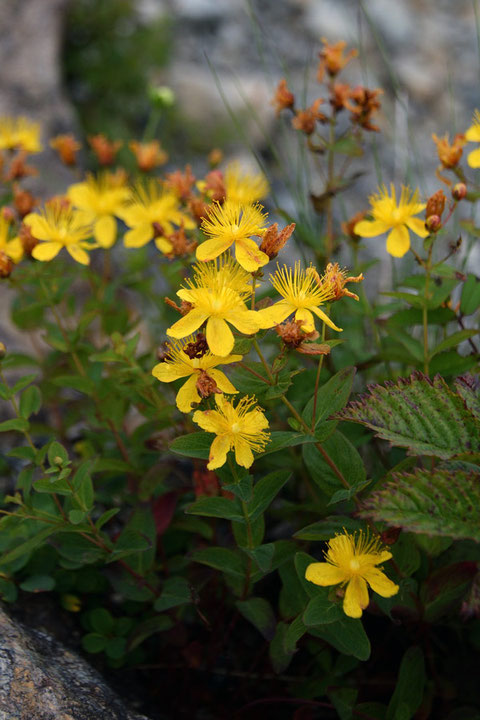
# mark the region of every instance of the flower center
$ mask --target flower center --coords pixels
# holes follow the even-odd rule
[[[357,559],[353,558],[350,561],[350,570],[355,573],[357,573],[360,569],[360,563]]]
[[[240,427],[239,423],[235,422],[236,423],[233,423],[231,427],[231,431],[234,433],[238,433],[240,431]]]

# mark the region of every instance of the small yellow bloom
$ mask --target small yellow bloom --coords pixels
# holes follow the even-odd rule
[[[262,173],[253,173],[243,170],[239,163],[233,162],[227,168],[225,174],[225,180],[226,200],[241,205],[249,205],[254,204],[263,199],[268,195],[269,189],[269,184],[265,177]]]
[[[291,314],[295,313],[295,320],[301,323],[301,329],[308,334],[315,330],[314,314],[335,331],[341,331],[319,306],[334,299],[336,295],[336,286],[332,283],[325,283],[314,268],[301,269],[299,261],[293,269],[284,265],[281,269],[279,265],[274,274],[270,276],[271,283],[283,299],[271,306],[258,311],[262,328],[268,328],[281,323]]]
[[[85,241],[93,235],[93,228],[91,224],[86,223],[82,212],[75,210],[70,206],[60,200],[48,203],[39,213],[31,213],[26,216],[23,221],[30,229],[32,236],[40,242],[32,249],[32,257],[40,261],[49,261],[56,257],[62,248],[66,249],[73,259],[84,265],[89,265],[90,259],[86,250],[90,250],[95,246]]]
[[[476,109],[474,115],[472,122],[472,124],[465,134],[465,138],[467,142],[480,142],[480,112]],[[469,153],[467,160],[469,166],[475,169],[480,167],[480,148],[477,148]]]
[[[18,148],[30,153],[38,153],[43,149],[40,140],[40,136],[41,128],[39,124],[31,121],[27,118],[22,116],[18,117],[12,117],[4,116],[0,118],[0,150],[9,150]]]
[[[67,196],[75,208],[83,212],[85,223],[93,224],[94,238],[102,248],[110,248],[115,243],[117,234],[117,224],[115,218],[123,208],[129,196],[129,189],[124,185],[122,176],[106,172],[102,172],[96,177],[91,174],[88,175],[86,181],[68,187]]]
[[[9,258],[16,264],[20,262],[23,256],[23,246],[19,237],[10,238],[10,223],[0,212],[0,252],[5,254]]]
[[[266,216],[258,205],[242,205],[227,201],[222,205],[214,203],[202,223],[202,230],[209,238],[198,246],[196,254],[197,259],[205,262],[216,258],[228,249],[231,245],[235,244],[237,262],[248,272],[254,272],[269,262],[269,257],[259,249],[252,236],[262,236],[266,229]]]
[[[410,248],[410,230],[423,239],[428,235],[423,220],[413,217],[426,208],[425,204],[418,202],[418,190],[412,194],[409,188],[402,186],[400,200],[397,206],[395,187],[391,184],[391,198],[387,189],[384,185],[377,194],[370,197],[372,221],[362,220],[355,224],[354,230],[355,234],[361,237],[375,237],[389,231],[386,247],[388,253],[395,257],[403,257]]]
[[[185,281],[187,286],[179,290],[177,294],[181,299],[193,306],[188,313],[167,330],[167,334],[174,338],[181,339],[193,333],[206,321],[206,337],[209,349],[216,356],[225,357],[231,354],[234,344],[234,336],[227,323],[231,324],[242,333],[249,335],[256,333],[259,329],[258,313],[247,309],[245,301],[251,294],[251,287],[248,273],[244,270],[230,257],[224,257],[211,263],[202,263],[194,266],[194,279]]]
[[[125,246],[129,248],[141,248],[154,238],[156,247],[162,252],[168,255],[172,250],[172,245],[166,237],[174,232],[174,226],[182,226],[186,229],[193,229],[196,225],[189,216],[181,210],[178,198],[175,193],[165,188],[156,180],[152,178],[148,182],[139,183],[131,194],[127,204],[117,215],[132,229],[125,234],[124,241]]]
[[[362,611],[369,605],[369,598],[367,584],[377,593],[383,597],[391,597],[398,592],[399,586],[394,583],[376,566],[390,559],[393,555],[381,546],[379,538],[372,538],[362,532],[350,534],[344,530],[344,534],[336,536],[328,542],[328,549],[325,555],[326,562],[311,563],[307,568],[305,576],[308,581],[320,586],[329,586],[339,584],[346,585],[343,606],[345,614],[354,618],[362,617]]]
[[[254,458],[252,451],[259,452],[263,451],[270,438],[270,434],[266,430],[270,424],[260,408],[255,405],[256,401],[254,397],[245,397],[241,399],[235,408],[223,395],[216,395],[217,410],[196,411],[192,419],[204,430],[216,435],[210,448],[208,469],[212,470],[220,467],[225,464],[228,452],[233,449],[235,453],[235,459],[238,465],[248,468],[253,464]]]
[[[182,412],[187,413],[192,410],[192,404],[198,404],[203,397],[207,397],[212,392],[220,392],[234,394],[238,392],[222,371],[216,369],[219,364],[230,364],[242,360],[242,355],[229,355],[225,357],[218,357],[207,351],[202,354],[189,352],[195,345],[195,336],[185,338],[184,343],[174,342],[167,344],[167,358],[153,368],[152,373],[160,382],[171,382],[183,378],[188,378],[179,391],[176,398],[177,407]]]

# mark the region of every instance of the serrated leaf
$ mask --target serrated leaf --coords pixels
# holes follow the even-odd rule
[[[480,524],[479,520],[480,494],[480,472],[468,472],[457,469],[451,472],[444,470],[429,470],[416,469],[415,473],[393,473],[391,481],[383,485],[381,489],[371,494],[364,502],[360,515],[384,522],[391,526],[403,528],[411,532],[450,537],[456,539],[470,539],[480,542]]]
[[[480,421],[480,381],[479,376],[467,375],[458,377],[455,382],[455,387],[458,393],[463,399],[470,412]]]
[[[251,623],[263,636],[266,640],[270,641],[274,637],[275,631],[275,616],[270,604],[266,599],[253,597],[243,601],[237,601],[236,606],[239,611],[247,621]]]
[[[359,401],[352,402],[342,411],[337,414],[338,418],[362,424],[373,430],[377,436],[397,446],[406,447],[409,454],[432,455],[445,459],[467,452],[478,452],[480,448],[480,424],[468,410],[460,396],[450,390],[442,378],[438,375],[432,381],[421,373],[413,373],[409,379],[399,378],[395,383],[391,382],[386,387],[377,385],[370,388],[370,395],[363,395]]]

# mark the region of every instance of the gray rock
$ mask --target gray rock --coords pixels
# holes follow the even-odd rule
[[[88,663],[73,652],[68,650],[43,632],[28,629],[15,622],[0,607],[0,720],[149,720],[144,716],[130,711]]]

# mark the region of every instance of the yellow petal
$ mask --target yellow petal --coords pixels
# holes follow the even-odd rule
[[[227,324],[223,319],[216,317],[210,317],[207,322],[206,331],[206,338],[210,351],[215,355],[222,357],[230,354],[234,345],[234,337],[232,332]]]
[[[171,253],[173,246],[171,242],[167,238],[163,237],[157,237],[154,242],[158,250],[165,254]]]
[[[257,311],[257,318],[260,328],[267,329],[279,324],[284,321],[287,317],[295,311],[295,308],[285,301],[280,301],[269,307]]]
[[[30,213],[22,220],[30,229],[32,234],[36,239],[46,241],[52,241],[52,232],[50,226],[43,217],[35,213]]]
[[[363,220],[356,223],[354,227],[354,233],[361,237],[375,237],[387,232],[390,226],[384,222],[377,220],[370,221],[366,220]]]
[[[407,227],[420,237],[423,238],[427,237],[428,231],[426,230],[424,221],[418,218],[413,218],[413,217],[406,221]]]
[[[90,261],[90,258],[88,254],[80,245],[76,244],[71,244],[66,246],[66,248],[69,253],[74,260],[83,265],[89,265]]]
[[[466,131],[465,135],[465,139],[469,142],[480,142],[480,125],[476,124],[474,124]]]
[[[236,260],[243,268],[249,272],[254,272],[269,262],[270,257],[260,250],[256,243],[252,240],[247,238],[236,242]]]
[[[478,148],[469,153],[469,154],[467,158],[467,162],[469,166],[475,169],[479,167],[480,167],[480,148]]]
[[[312,314],[308,309],[304,308],[299,308],[295,314],[295,320],[301,323],[301,329],[305,332],[310,333],[314,331],[315,327],[314,320]]]
[[[231,310],[225,318],[241,332],[248,335],[256,333],[259,329],[257,314],[255,311],[242,309],[238,310]]]
[[[160,362],[152,370],[152,375],[162,382],[171,382],[184,377],[191,375],[194,371],[193,367],[189,368],[185,363]]]
[[[100,246],[107,249],[113,246],[116,240],[117,228],[115,219],[111,216],[104,216],[96,221],[94,227],[94,237]]]
[[[390,597],[398,593],[400,587],[393,582],[378,568],[372,568],[363,572],[363,576],[370,586],[373,591],[384,597]]]
[[[75,207],[82,209],[90,210],[92,196],[90,191],[86,183],[77,183],[70,186],[67,191],[67,197]]]
[[[234,439],[235,459],[237,464],[243,467],[248,468],[252,465],[254,461],[254,457],[251,449],[249,445],[245,440],[240,437],[236,436]]]
[[[176,398],[176,403],[179,410],[184,413],[189,413],[192,409],[192,403],[196,404],[200,402],[201,398],[196,388],[196,384],[198,376],[195,372],[183,385],[180,389]]]
[[[334,330],[341,332],[342,328],[337,327],[325,312],[324,312],[318,307],[311,306],[309,309],[314,313],[327,325]]]
[[[408,251],[410,247],[410,239],[408,229],[402,225],[392,229],[387,238],[386,248],[388,253],[394,257],[403,257]]]
[[[205,411],[196,411],[193,416],[192,420],[204,430],[215,434],[224,434],[225,430],[225,422],[221,414],[216,410],[209,410]]]
[[[219,389],[224,393],[231,394],[235,394],[238,392],[234,386],[226,376],[223,372],[217,369],[212,368],[208,370],[208,374],[216,383]]]
[[[212,470],[220,467],[224,465],[226,461],[228,451],[230,450],[230,437],[227,435],[220,435],[215,438],[211,446],[209,456],[209,462],[207,465],[207,469]]]
[[[231,364],[242,360],[243,356],[235,354],[226,356],[227,357],[221,357],[209,354],[205,354],[200,360],[199,367],[204,370],[209,370],[219,365]]]
[[[5,249],[5,253],[12,259],[14,263],[19,263],[22,258],[24,253],[23,246],[21,240],[17,237],[16,237],[6,243]]]
[[[344,572],[338,567],[326,562],[320,562],[316,563],[312,563],[306,568],[305,579],[319,586],[326,586],[335,585],[343,582],[347,579]]]
[[[60,242],[43,242],[38,244],[33,248],[32,253],[32,257],[40,261],[49,261],[53,259],[59,252],[63,246]]]
[[[179,320],[166,331],[169,336],[179,339],[191,334],[197,330],[203,323],[206,319],[207,315],[204,311],[194,308]]]
[[[228,249],[232,244],[233,240],[231,237],[222,239],[210,239],[203,242],[196,248],[196,255],[197,259],[204,262],[212,260],[216,258]]]
[[[127,232],[124,237],[124,246],[130,248],[140,248],[147,244],[153,238],[153,226],[149,223],[143,223],[132,229]]]
[[[353,618],[360,618],[362,615],[362,611],[369,605],[369,600],[367,584],[363,578],[359,576],[353,576],[347,585],[343,603],[343,608],[346,615]]]

